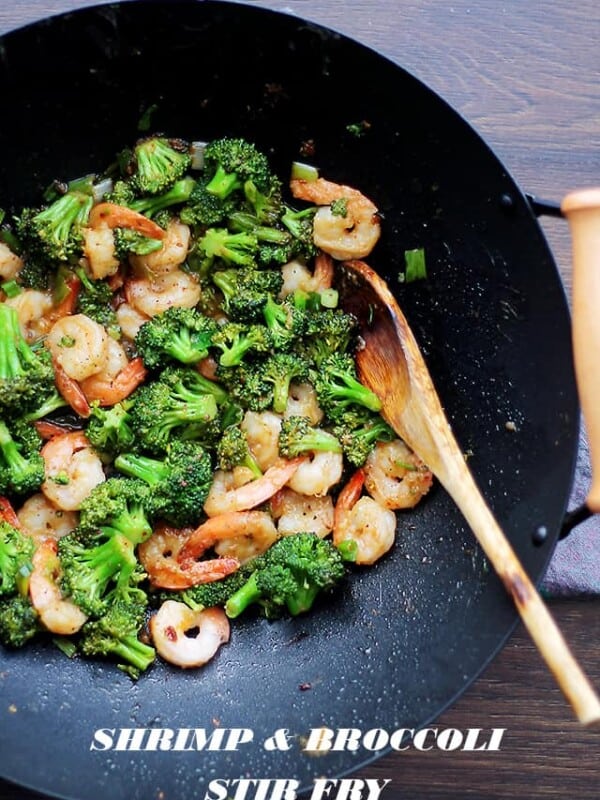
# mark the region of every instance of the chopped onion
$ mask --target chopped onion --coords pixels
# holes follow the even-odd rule
[[[113,188],[113,180],[110,178],[106,178],[93,185],[92,190],[93,198],[96,203],[101,201],[107,193],[111,192]]]
[[[319,173],[317,168],[311,165],[295,161],[292,163],[291,174],[291,178],[307,181],[316,181],[319,177]]]
[[[207,142],[199,141],[191,142],[190,151],[192,158],[191,169],[196,170],[202,170],[204,167],[204,151],[207,145]]]

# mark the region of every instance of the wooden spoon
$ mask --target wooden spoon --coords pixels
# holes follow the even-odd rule
[[[384,281],[363,261],[351,261],[342,263],[338,282],[341,306],[358,318],[364,346],[356,354],[357,367],[361,381],[379,396],[382,402],[382,416],[415,453],[424,461],[457,504],[514,601],[524,623],[580,722],[587,725],[600,721],[600,700],[571,653],[560,631],[483,498],[466,464],[464,456],[454,436],[417,343],[404,316]]]

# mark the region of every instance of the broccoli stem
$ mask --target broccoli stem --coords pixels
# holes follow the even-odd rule
[[[228,617],[233,619],[241,615],[248,606],[258,601],[263,596],[257,585],[256,572],[254,572],[242,587],[229,597],[225,605],[225,612]]]
[[[13,482],[18,485],[24,480],[29,470],[29,463],[27,459],[23,457],[9,430],[4,422],[0,420],[0,451],[8,467],[12,477]]]
[[[22,420],[29,422],[33,422],[41,419],[58,409],[69,405],[60,394],[55,390],[51,396],[46,400],[38,408],[24,416]]]
[[[236,173],[227,173],[222,166],[218,165],[216,170],[212,178],[206,185],[206,190],[217,197],[222,200],[226,199],[233,191],[242,188],[242,184]]]
[[[143,643],[136,636],[128,636],[118,640],[111,647],[111,651],[126,662],[134,667],[141,672],[145,671],[150,665],[154,661],[156,653],[152,647]]]
[[[287,598],[286,604],[291,615],[294,616],[307,612],[311,609],[320,591],[319,587],[315,585],[305,585],[297,591],[294,595]]]
[[[140,479],[150,486],[155,486],[167,476],[168,471],[164,463],[158,460],[129,453],[119,455],[114,462],[114,467],[128,476]]]

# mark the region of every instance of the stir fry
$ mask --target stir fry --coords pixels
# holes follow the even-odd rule
[[[305,613],[343,582],[350,569],[375,563],[392,548],[396,533],[396,510],[412,508],[429,490],[433,476],[381,418],[379,397],[359,382],[353,357],[358,338],[356,319],[338,307],[334,262],[368,257],[381,234],[376,205],[356,189],[332,183],[305,165],[294,165],[288,186],[271,169],[268,158],[247,140],[226,138],[195,145],[156,134],[139,140],[102,173],[50,186],[40,206],[0,214],[0,639],[7,647],[21,647],[37,636],[50,635],[65,652],[110,658],[135,678],[159,657],[184,669],[204,665],[230,637],[230,621],[251,609],[269,619]]]

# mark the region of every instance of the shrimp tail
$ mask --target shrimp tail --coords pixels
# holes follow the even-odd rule
[[[87,419],[91,414],[91,408],[85,395],[78,382],[68,376],[64,370],[54,358],[53,364],[56,386],[59,392],[73,410],[81,417]]]
[[[130,228],[150,238],[161,240],[165,238],[165,230],[147,217],[127,207],[108,202],[103,202],[94,206],[90,213],[89,224],[91,228],[97,228],[101,223],[112,229],[119,227]]]

